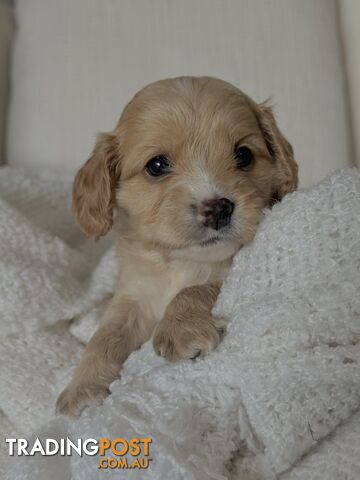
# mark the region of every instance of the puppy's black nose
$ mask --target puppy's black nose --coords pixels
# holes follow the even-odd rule
[[[199,213],[204,218],[203,222],[204,226],[217,230],[221,229],[229,224],[234,208],[234,203],[226,198],[207,200],[203,202],[199,209]]]

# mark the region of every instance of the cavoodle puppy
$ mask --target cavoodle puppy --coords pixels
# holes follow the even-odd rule
[[[76,175],[73,191],[73,208],[77,221],[85,234],[95,239],[106,234],[114,225],[117,241],[117,252],[121,266],[118,284],[97,331],[90,341],[69,385],[61,394],[57,403],[57,411],[72,416],[78,415],[85,406],[101,402],[109,394],[108,385],[118,377],[121,366],[132,351],[138,348],[151,337],[156,352],[171,361],[194,358],[215,348],[220,341],[225,327],[224,319],[213,316],[211,312],[223,281],[230,267],[234,254],[253,239],[265,207],[269,206],[297,187],[297,167],[291,146],[279,130],[269,106],[256,103],[231,84],[209,77],[180,77],[156,82],[142,89],[125,108],[114,131],[100,135],[90,158]]]

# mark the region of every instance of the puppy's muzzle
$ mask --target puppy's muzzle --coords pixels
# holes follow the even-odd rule
[[[203,201],[198,210],[199,213],[203,219],[202,222],[204,226],[215,230],[219,230],[229,224],[231,219],[232,214],[234,210],[234,203],[226,198],[221,198],[219,199],[215,199],[207,200]]]

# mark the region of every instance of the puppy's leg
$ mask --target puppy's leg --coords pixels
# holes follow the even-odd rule
[[[171,301],[166,310],[163,318],[154,331],[153,343],[155,351],[169,360],[174,361],[186,358],[194,358],[200,354],[209,352],[217,346],[221,339],[224,332],[225,322],[223,319],[212,316],[211,312],[219,292],[220,286],[212,284],[203,285],[185,288]]]
[[[74,373],[72,380],[65,390],[60,395],[57,402],[57,411],[72,417],[78,416],[83,408],[90,405],[100,404],[109,393],[108,387],[112,381],[118,378],[120,367],[132,351],[140,347],[151,335],[155,323],[140,307],[137,302],[126,297],[113,297],[104,315],[98,330],[91,339],[86,348],[82,358]]]

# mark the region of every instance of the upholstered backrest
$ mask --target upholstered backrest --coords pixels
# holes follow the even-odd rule
[[[360,28],[359,24],[360,18],[360,0],[339,0],[340,25],[342,34],[343,44],[343,49],[345,58],[347,74],[347,80],[349,88],[349,103],[352,120],[352,134],[354,142],[355,152],[354,156],[357,166],[360,166]]]
[[[351,155],[349,145],[344,76],[339,41],[335,0],[105,0],[18,0],[16,11],[18,30],[13,58],[12,91],[7,157],[8,163],[39,168],[49,166],[59,171],[73,171],[86,160],[92,148],[96,132],[112,129],[125,104],[140,87],[159,78],[181,75],[209,75],[221,77],[235,84],[260,102],[272,96],[280,127],[293,145],[300,165],[300,175],[303,185],[314,183],[334,169],[350,164]]]
[[[9,2],[4,0],[0,0],[0,165],[4,159],[4,139],[6,127],[6,116],[8,103],[9,85],[9,70],[10,50],[14,29],[14,25],[12,9]]]

